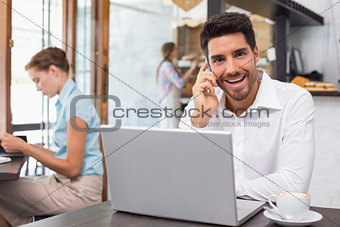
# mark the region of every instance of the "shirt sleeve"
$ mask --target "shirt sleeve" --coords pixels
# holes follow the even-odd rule
[[[314,162],[315,152],[314,123],[314,110],[313,99],[309,93],[303,93],[290,108],[289,112],[287,115],[279,152],[278,161],[278,170],[271,174],[261,177],[249,180],[247,179],[236,182],[236,192],[238,197],[246,198],[250,198],[258,200],[266,201],[269,195],[285,191],[289,192],[293,191],[300,192],[307,192],[309,188]]]
[[[96,111],[92,103],[87,99],[79,99],[75,104],[75,106],[72,106],[70,102],[66,112],[66,117],[67,123],[71,118],[76,117],[77,117],[81,119],[86,122],[88,128],[90,127],[94,127],[93,122],[96,115]],[[99,129],[100,125],[95,125],[97,129],[98,127]]]
[[[173,83],[177,88],[182,89],[184,86],[185,85],[183,79],[180,77],[179,76],[173,65],[170,63],[167,64],[166,73],[167,79]]]
[[[189,129],[196,128],[192,125],[190,117],[188,113],[190,109],[194,108],[194,104],[192,99],[191,97],[191,101],[189,101],[188,105],[185,107],[184,112],[184,113],[180,119],[178,127],[182,129]]]
[[[180,119],[178,127],[182,129],[191,129],[191,130],[195,129],[195,131],[200,130],[209,130],[209,126],[208,125],[202,128],[197,128],[193,125],[191,121],[191,117],[194,113],[195,107],[193,99],[193,97],[192,96],[187,106],[185,107],[184,112]]]

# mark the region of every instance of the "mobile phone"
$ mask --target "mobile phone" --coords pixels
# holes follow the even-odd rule
[[[206,58],[205,60],[206,65],[207,63],[207,67],[205,71],[211,71],[210,65],[209,64]]]
[[[210,73],[211,69],[207,60],[206,58],[205,60],[206,65],[207,63],[207,67],[205,71],[209,71]],[[208,88],[206,88],[206,90],[209,94],[210,93],[210,89]],[[212,84],[209,80],[208,82],[212,85]]]

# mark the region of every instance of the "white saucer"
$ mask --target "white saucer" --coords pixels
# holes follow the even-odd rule
[[[312,224],[321,220],[322,219],[322,215],[317,212],[313,211],[310,210],[303,219],[298,221],[288,220],[283,220],[277,216],[270,213],[268,211],[264,211],[264,216],[268,218],[278,224],[285,226],[306,226]]]

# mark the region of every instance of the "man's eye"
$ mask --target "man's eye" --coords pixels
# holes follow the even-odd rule
[[[239,52],[241,53],[237,53],[236,56],[237,57],[244,56],[246,54],[243,52]]]
[[[223,61],[225,59],[221,58],[216,58],[214,61],[214,63],[218,63]]]

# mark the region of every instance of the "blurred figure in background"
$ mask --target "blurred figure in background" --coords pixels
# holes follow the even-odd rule
[[[174,111],[177,109],[181,109],[181,104],[180,99],[181,89],[184,88],[185,84],[189,79],[189,77],[198,66],[198,61],[197,59],[192,62],[191,66],[182,77],[181,77],[179,72],[173,63],[173,59],[178,58],[179,51],[174,42],[168,42],[162,45],[161,51],[163,58],[157,70],[157,84],[159,97],[158,102],[162,107],[167,109],[167,115],[174,115]],[[178,127],[179,120],[174,116],[168,117],[160,121],[159,126],[162,128],[174,128]],[[180,117],[180,113],[177,111],[178,117]],[[165,114],[161,117],[164,118]]]

